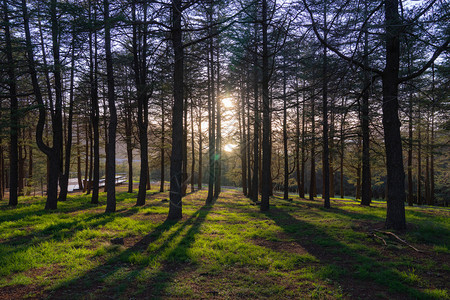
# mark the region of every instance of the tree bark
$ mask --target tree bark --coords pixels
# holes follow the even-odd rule
[[[363,63],[365,68],[363,71],[363,89],[361,112],[361,120],[362,142],[362,184],[361,205],[370,206],[371,202],[371,196],[372,192],[371,185],[370,156],[370,133],[369,124],[370,120],[369,113],[369,87],[371,83],[368,69],[369,67],[369,62],[368,58],[369,54],[368,43],[368,30],[366,25],[364,29],[364,56]],[[367,14],[367,2],[365,2],[365,14]]]
[[[216,52],[217,58],[216,62],[217,66],[217,73],[216,71],[217,79],[217,90],[216,94],[217,98],[216,109],[217,107],[216,118],[217,121],[216,126],[216,130],[217,138],[216,136],[215,161],[215,180],[214,197],[216,200],[219,196],[221,191],[221,179],[222,167],[221,163],[222,159],[222,153],[221,149],[222,147],[221,124],[221,110],[222,102],[220,96],[220,51],[219,46],[220,48],[220,43],[217,39],[217,47]]]
[[[284,186],[283,191],[284,189],[283,199],[288,201],[289,195],[289,167],[288,146],[287,123],[287,105],[286,84],[287,80],[285,71],[286,67],[286,61],[284,61],[283,72],[283,145],[284,167]],[[296,157],[297,155],[298,149],[296,152]]]
[[[387,182],[388,188],[387,213],[385,227],[400,230],[406,228],[406,224],[404,203],[406,199],[405,194],[405,174],[403,166],[402,148],[400,130],[401,125],[398,115],[398,98],[400,43],[401,22],[399,17],[398,8],[398,0],[385,0],[386,38],[386,63],[382,78],[383,108],[383,121],[387,167]]]
[[[323,155],[322,162],[323,184],[323,193],[322,197],[324,200],[324,208],[330,208],[330,199],[329,190],[330,184],[329,171],[330,167],[329,163],[328,130],[328,66],[327,49],[325,45],[323,47],[323,71],[322,78],[323,82],[322,91],[322,132],[323,133],[322,137]],[[327,41],[327,20],[326,22],[327,7],[326,0],[324,6],[324,36],[325,44]]]
[[[91,124],[93,139],[91,145],[91,156],[90,173],[88,186],[88,190],[92,190],[91,204],[98,204],[99,202],[100,158],[100,148],[99,141],[100,137],[99,130],[99,113],[98,90],[97,67],[97,35],[95,31],[94,36],[94,42],[92,38],[93,33],[90,29],[89,36],[89,51],[90,63],[89,61],[90,69],[89,73],[90,87],[91,109]],[[92,21],[92,11],[91,13],[92,5],[89,1],[89,22],[96,22],[97,16],[96,8],[94,8],[94,15]]]
[[[182,193],[181,189],[182,179],[183,147],[183,122],[184,72],[184,51],[182,41],[182,29],[181,25],[182,11],[182,0],[172,0],[172,33],[171,37],[174,50],[174,82],[173,89],[174,99],[172,119],[172,150],[170,170],[170,203],[168,219],[182,219]]]
[[[216,106],[215,91],[214,62],[213,37],[212,39],[212,35],[209,39],[208,47],[209,49],[207,66],[208,74],[208,99],[209,133],[209,168],[208,189],[208,193],[206,201],[206,204],[211,204],[214,200],[215,167],[215,118]],[[209,22],[211,25],[213,21],[213,1],[212,0],[210,6],[208,14]],[[210,29],[210,35],[212,32]]]
[[[77,174],[78,184],[79,190],[84,190],[83,182],[82,182],[81,163],[81,157],[80,148],[81,144],[80,137],[79,118],[78,117],[76,122],[77,126],[77,148],[76,146],[77,154]]]
[[[201,126],[202,120],[202,108],[200,107],[198,111],[198,125],[199,141],[198,160],[199,160],[198,173],[198,190],[201,190],[202,188],[203,167],[203,143],[202,124]]]
[[[111,50],[111,37],[110,33],[111,25],[109,18],[109,0],[104,0],[104,9],[105,31],[105,54],[107,77],[108,95],[107,93],[109,111],[110,115],[108,131],[107,165],[106,168],[107,173],[106,182],[107,201],[106,212],[115,212],[116,208],[115,185],[115,154],[116,138],[117,116],[115,104],[114,83],[113,64]]]
[[[269,83],[269,64],[268,41],[268,36],[267,32],[268,28],[267,13],[267,0],[262,0],[262,26],[263,40],[262,47],[263,45],[262,60],[262,85],[263,107],[263,143],[262,148],[263,152],[262,157],[262,186],[261,205],[260,207],[261,211],[265,211],[269,210],[269,197],[271,190],[271,145],[270,140],[271,136],[270,115]]]
[[[160,159],[160,167],[161,171],[160,178],[160,192],[164,192],[165,171],[165,110],[164,99],[165,98],[161,97],[161,111],[162,115],[161,126],[161,138]]]
[[[148,98],[146,86],[147,72],[146,58],[147,40],[147,30],[146,25],[140,25],[144,28],[137,28],[135,8],[136,4],[134,1],[132,14],[133,22],[133,57],[137,95],[138,117],[139,140],[140,144],[140,158],[141,162],[140,167],[140,174],[139,187],[136,205],[140,206],[145,205],[148,176],[149,171],[148,166]],[[147,7],[144,3],[144,24],[146,21]],[[137,44],[142,45],[141,51],[139,51]]]
[[[4,23],[6,50],[8,68],[7,66],[10,105],[10,156],[9,154],[10,162],[10,177],[9,200],[9,206],[17,206],[18,202],[18,170],[19,166],[18,147],[19,120],[18,109],[17,89],[15,73],[15,64],[13,58],[13,54],[10,30],[8,6],[7,1],[3,0]]]
[[[65,147],[64,168],[64,172],[61,177],[60,182],[60,188],[59,201],[65,201],[67,197],[68,189],[68,184],[70,172],[71,153],[72,149],[73,119],[74,92],[74,80],[75,58],[75,35],[74,28],[72,28],[72,44],[71,59],[70,80],[69,103],[68,121],[67,130],[67,141]]]

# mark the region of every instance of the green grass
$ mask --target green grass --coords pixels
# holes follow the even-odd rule
[[[44,211],[44,198],[21,197],[18,208],[0,207],[0,294],[15,298],[29,297],[63,299],[93,298],[98,299],[109,297],[120,299],[137,298],[255,298],[336,299],[380,297],[384,298],[449,299],[447,279],[450,275],[449,256],[450,234],[449,209],[407,208],[408,231],[396,234],[424,252],[419,253],[388,235],[372,230],[381,228],[385,215],[385,202],[376,202],[370,207],[363,207],[351,199],[332,199],[332,210],[324,209],[320,200],[310,201],[295,197],[291,203],[277,197],[271,198],[271,211],[264,213],[236,191],[225,190],[213,205],[205,206],[206,190],[190,194],[183,201],[183,219],[177,222],[165,220],[168,212],[167,193],[149,192],[147,203],[141,207],[135,207],[136,194],[117,192],[117,213],[105,214],[105,194],[100,195],[100,205],[91,205],[87,195],[70,196],[67,201],[60,203],[57,211]],[[126,245],[113,245],[110,240],[117,237],[123,237]],[[380,239],[373,236],[373,232],[386,240],[387,246]]]

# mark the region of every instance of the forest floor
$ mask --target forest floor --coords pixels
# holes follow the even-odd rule
[[[384,231],[385,203],[376,202],[370,207],[362,207],[355,201],[334,199],[330,210],[323,209],[321,199],[313,201],[293,197],[292,201],[283,200],[278,196],[271,198],[270,212],[261,213],[259,207],[235,190],[227,189],[213,205],[205,206],[206,190],[191,193],[183,199],[183,219],[178,221],[166,221],[168,210],[168,192],[149,191],[146,204],[141,207],[134,206],[137,193],[127,194],[121,186],[117,194],[117,213],[104,214],[105,205],[91,205],[87,195],[71,195],[67,201],[60,203],[57,211],[44,211],[45,198],[21,197],[17,209],[10,208],[4,203],[0,204],[0,299],[187,299],[192,298],[215,299],[418,299],[450,299],[450,209],[407,208],[408,230],[403,232]],[[123,237],[124,245],[113,244],[110,240]],[[106,194],[101,194],[101,203],[105,203]]]

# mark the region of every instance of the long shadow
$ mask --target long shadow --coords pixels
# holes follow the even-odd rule
[[[170,244],[176,237],[180,235],[187,226],[192,225],[183,238],[178,244],[162,262],[162,267],[153,279],[157,279],[159,288],[154,292],[160,293],[168,284],[168,282],[176,275],[173,271],[165,277],[169,260],[176,259],[173,254],[178,253],[183,249],[181,257],[187,256],[187,250],[195,240],[195,234],[197,234],[201,225],[212,207],[206,205],[200,208],[163,241],[161,246],[153,252],[148,254],[148,260],[140,265],[133,265],[130,261],[131,256],[137,253],[145,253],[149,245],[160,238],[164,233],[179,222],[175,220],[167,220],[158,226],[150,233],[145,236],[131,247],[120,253],[110,258],[104,263],[90,270],[81,276],[67,282],[61,287],[57,288],[48,296],[52,299],[66,299],[73,298],[77,299],[87,297],[96,296],[97,289],[90,287],[101,286],[104,279],[125,268],[132,270],[127,275],[125,279],[118,279],[110,289],[108,293],[113,293],[112,297],[117,298],[124,294],[128,285],[132,284],[138,275],[146,268],[148,263],[158,259],[158,257]],[[150,293],[148,291],[143,293]],[[101,290],[103,296],[105,296]]]
[[[392,296],[396,298],[404,298],[406,293],[413,298],[429,298],[429,296],[415,288],[404,285],[399,275],[391,268],[380,263],[377,259],[382,257],[369,257],[368,255],[352,249],[340,241],[331,236],[318,227],[307,222],[297,219],[282,209],[278,208],[270,208],[272,209],[264,214],[270,218],[289,235],[294,238],[295,242],[311,254],[318,258],[324,267],[324,276],[336,281],[343,287],[345,291],[352,293],[351,297],[360,297],[362,298],[375,296],[373,288],[378,285],[378,292],[389,290]],[[302,232],[314,233],[314,239],[310,235],[302,234]],[[380,271],[384,276],[380,277]],[[323,244],[318,241],[325,241]]]
[[[59,202],[59,208],[55,210],[44,210],[45,200],[37,201],[30,203],[21,203],[15,208],[5,205],[0,206],[0,211],[3,212],[9,211],[11,215],[5,215],[0,218],[0,221],[15,221],[23,219],[30,216],[41,216],[62,213],[72,213],[100,206],[105,205],[106,201],[106,196],[102,195],[100,198],[101,202],[98,204],[90,204],[90,195],[83,195],[85,194],[77,196],[76,198],[69,199],[63,202]],[[117,195],[116,202],[120,203],[126,200],[125,199],[134,197],[136,193],[121,193]],[[29,206],[30,210],[22,212],[17,212],[14,210]],[[37,205],[39,204],[43,205],[38,210],[32,209],[31,206]]]
[[[9,263],[9,258],[14,257],[17,253],[26,252],[28,249],[46,241],[53,241],[60,242],[71,238],[76,235],[79,231],[85,230],[86,228],[95,229],[108,223],[113,221],[117,218],[127,217],[131,216],[137,212],[137,210],[122,209],[115,213],[107,214],[97,214],[81,219],[65,222],[61,222],[49,226],[39,231],[35,231],[27,235],[9,239],[0,243],[1,246],[0,251],[0,265],[4,265]]]

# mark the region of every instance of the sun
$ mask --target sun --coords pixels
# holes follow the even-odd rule
[[[226,108],[230,108],[234,106],[233,99],[231,98],[223,98],[222,101],[223,106]]]
[[[224,150],[227,152],[232,152],[235,147],[237,147],[237,145],[232,144],[228,144],[224,146]]]

